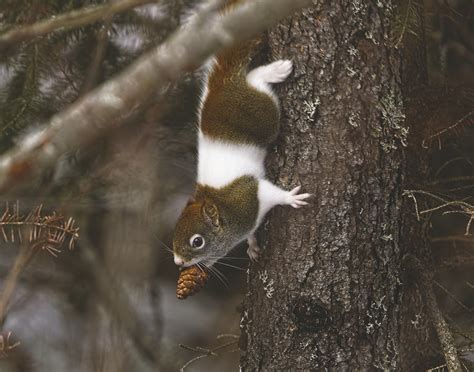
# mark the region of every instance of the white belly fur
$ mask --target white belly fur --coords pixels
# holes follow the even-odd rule
[[[250,175],[260,179],[265,177],[264,161],[266,154],[265,150],[254,145],[242,144],[238,144],[216,140],[199,133],[198,144],[198,171],[197,182],[202,185],[206,185],[217,188],[225,186],[234,181],[238,178],[245,175]]]

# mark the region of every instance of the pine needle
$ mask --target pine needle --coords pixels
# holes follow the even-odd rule
[[[54,212],[47,214],[42,213],[43,206],[41,204],[25,216],[20,214],[19,202],[16,202],[12,208],[7,202],[4,212],[0,218],[0,239],[2,239],[7,243],[20,243],[25,241],[30,243],[32,247],[45,250],[55,257],[60,253],[62,245],[67,245],[69,249],[73,249],[76,242],[79,237],[79,228],[75,226],[75,222],[73,218],[67,218]]]

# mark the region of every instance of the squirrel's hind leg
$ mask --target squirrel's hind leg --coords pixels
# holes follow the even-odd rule
[[[246,79],[248,84],[258,90],[268,94],[274,98],[273,92],[270,84],[273,84],[283,82],[289,75],[292,72],[293,66],[292,62],[289,60],[279,60],[269,64],[258,67],[249,72]]]

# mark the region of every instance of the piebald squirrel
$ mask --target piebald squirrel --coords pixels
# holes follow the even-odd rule
[[[249,42],[241,43],[216,55],[211,62],[205,82],[199,111],[197,184],[195,193],[183,211],[176,225],[173,241],[174,262],[180,266],[186,267],[202,262],[209,266],[229,253],[233,247],[244,240],[249,242],[248,255],[253,260],[257,259],[260,251],[254,234],[266,213],[276,205],[291,205],[294,209],[309,204],[305,201],[311,194],[298,194],[300,186],[288,191],[282,189],[265,179],[264,162],[268,146],[276,139],[279,129],[279,103],[270,85],[284,81],[292,71],[292,61],[281,60],[247,71],[251,56],[259,40]],[[233,0],[232,5],[240,0]]]

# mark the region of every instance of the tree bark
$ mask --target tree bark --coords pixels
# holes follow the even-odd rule
[[[402,194],[407,173],[405,147],[409,138],[406,127],[400,53],[393,47],[391,31],[394,2],[326,1],[322,10],[308,9],[277,27],[269,36],[272,58],[289,58],[295,63],[295,70],[289,81],[281,86],[282,128],[276,148],[269,158],[269,173],[279,185],[289,188],[302,183],[303,190],[314,194],[311,205],[304,209],[279,208],[273,211],[264,226],[259,238],[265,252],[259,263],[251,266],[248,279],[248,291],[242,313],[241,366],[244,371],[265,371],[307,369],[356,370],[415,370],[424,365],[421,356],[430,354],[431,330],[429,325],[423,327],[424,332],[414,331],[415,314],[422,311],[422,302],[405,297],[412,294],[403,283],[402,258],[407,251],[424,250],[422,227],[413,225],[413,202],[408,218],[406,201]]]

